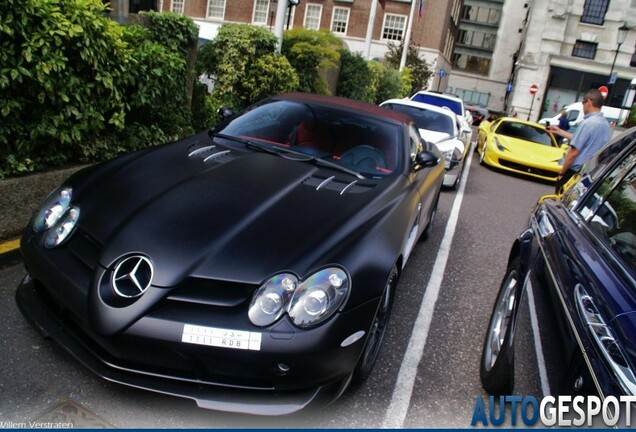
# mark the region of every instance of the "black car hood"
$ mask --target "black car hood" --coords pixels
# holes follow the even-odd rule
[[[196,156],[188,156],[193,147],[211,143],[203,136],[155,149],[136,158],[128,158],[109,167],[108,172],[78,178],[78,204],[81,209],[80,228],[103,246],[100,264],[109,269],[123,256],[133,253],[145,254],[152,260],[155,270],[153,286],[172,287],[187,276],[213,278],[259,284],[267,276],[280,270],[308,271],[321,259],[331,259],[324,254],[338,250],[338,243],[357,230],[364,229],[365,222],[383,210],[374,206],[375,198],[395,182],[388,178],[377,180],[361,180],[351,175],[265,153],[230,149],[220,146]],[[222,154],[206,162],[205,157],[215,154]],[[319,187],[330,176],[335,176],[331,181]]]

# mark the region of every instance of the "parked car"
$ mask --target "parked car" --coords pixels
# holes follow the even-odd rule
[[[584,119],[583,102],[576,102],[567,105],[554,117],[543,118],[539,120],[539,124],[546,126],[549,125],[558,125],[560,116],[562,111],[566,112],[566,115],[569,121],[570,128],[569,132],[573,132]],[[618,124],[629,116],[629,110],[621,109],[608,106],[601,106],[601,112],[610,123],[614,125]]]
[[[457,116],[449,108],[442,108],[432,105],[400,99],[392,99],[381,103],[382,107],[409,115],[415,122],[420,134],[423,139],[436,145],[443,155],[445,160],[445,168],[444,187],[456,188],[459,183],[470,144],[468,137],[473,133],[470,129],[462,126]]]
[[[352,382],[362,382],[369,376],[379,354],[401,272],[418,238],[427,238],[433,226],[444,171],[439,150],[421,139],[411,118],[372,105],[340,98],[303,94],[290,94],[269,98],[236,115],[226,110],[226,120],[213,129],[171,144],[142,150],[84,170],[67,179],[36,212],[20,243],[28,274],[17,288],[17,304],[26,318],[99,376],[122,384],[195,400],[201,408],[269,415],[292,413],[310,405],[333,402]]]
[[[483,121],[478,129],[478,137],[476,149],[480,156],[480,164],[549,181],[556,181],[562,165],[567,146],[558,144],[554,135],[550,133],[542,125],[514,118],[504,117],[491,122]]]
[[[493,394],[511,394],[514,386],[514,341],[522,298],[526,289],[547,293],[554,307],[542,308],[539,327],[550,321],[549,331],[560,337],[563,351],[560,361],[565,361],[564,370],[569,372],[555,392],[559,394],[597,394],[603,397],[636,394],[636,129],[632,129],[621,150],[614,153],[592,173],[587,174],[560,199],[548,198],[541,201],[532,213],[528,229],[521,234],[512,246],[507,269],[494,305],[482,353],[480,374],[484,389]]]
[[[483,120],[487,120],[489,117],[489,113],[488,109],[480,106],[470,105],[466,105],[466,109],[471,113],[473,119],[472,124],[474,126],[479,126]]]
[[[441,107],[447,107],[457,115],[463,123],[463,126],[470,128],[473,122],[473,118],[471,113],[465,107],[463,100],[453,95],[430,91],[419,91],[411,97],[411,101],[425,103]],[[470,143],[472,140],[472,134],[468,137]]]

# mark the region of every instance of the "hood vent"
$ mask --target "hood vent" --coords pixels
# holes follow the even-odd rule
[[[314,188],[318,191],[323,190],[336,192],[343,196],[346,193],[363,193],[368,191],[375,187],[375,183],[365,183],[358,180],[353,181],[349,180],[340,179],[335,176],[328,177],[312,176],[303,181],[303,184]]]
[[[224,163],[234,159],[230,154],[232,152],[229,150],[225,150],[217,149],[217,146],[215,145],[200,146],[195,144],[188,148],[188,157],[193,158],[199,158],[205,162],[210,162],[215,161],[220,163]]]

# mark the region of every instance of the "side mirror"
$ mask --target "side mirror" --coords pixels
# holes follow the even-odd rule
[[[428,168],[436,166],[440,163],[440,159],[437,155],[430,151],[420,151],[416,156],[415,160],[412,165],[412,168],[414,171],[418,171],[424,168]]]
[[[461,134],[468,135],[471,133],[472,133],[472,129],[466,127],[462,127],[460,131]]]
[[[219,108],[217,112],[217,119],[219,123],[223,122],[235,116],[237,114],[236,113],[233,108],[229,107],[225,107]]]

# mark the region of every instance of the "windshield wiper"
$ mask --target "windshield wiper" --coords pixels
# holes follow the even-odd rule
[[[366,178],[361,173],[328,160],[319,158],[302,152],[285,148],[274,147],[238,137],[214,132],[210,132],[212,136],[237,142],[244,144],[248,148],[258,151],[262,151],[280,156],[286,159],[301,162],[312,162],[319,165],[339,170],[362,179]],[[303,157],[301,158],[294,158],[287,156],[291,154]]]
[[[214,132],[210,132],[212,136],[237,142],[243,144],[248,148],[253,150],[262,151],[272,154],[281,155],[281,152],[276,148],[238,137]]]
[[[365,177],[359,172],[328,160],[315,157],[311,157],[307,162],[314,162],[315,164],[336,169],[354,176],[360,179],[365,179]]]

